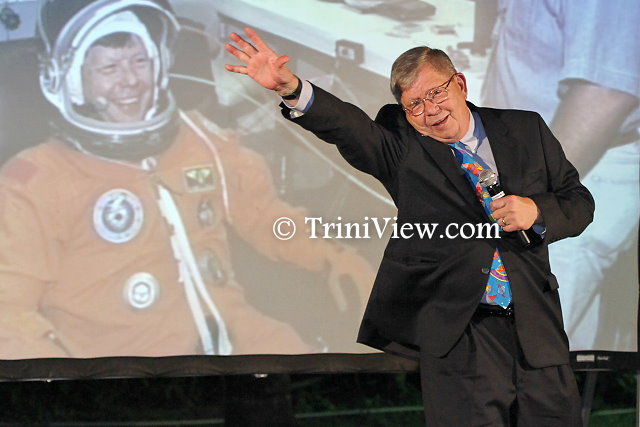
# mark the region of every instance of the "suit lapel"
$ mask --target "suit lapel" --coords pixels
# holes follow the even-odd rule
[[[516,141],[508,137],[508,130],[502,121],[497,117],[488,109],[476,107],[469,103],[471,109],[478,112],[481,118],[491,149],[496,165],[500,183],[507,194],[521,194],[522,181],[521,176],[523,165],[523,150],[518,150]]]
[[[416,131],[415,133],[419,139],[421,145],[432,158],[437,166],[453,185],[454,187],[461,195],[466,202],[472,205],[478,205],[474,191],[468,180],[464,174],[449,145],[435,140],[429,137],[423,137]]]

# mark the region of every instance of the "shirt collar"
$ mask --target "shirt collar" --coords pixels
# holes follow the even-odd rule
[[[482,167],[491,169],[498,173],[495,161],[488,138],[485,131],[481,117],[477,111],[472,111],[469,121],[469,127],[466,133],[459,143],[465,147],[465,148]]]
[[[481,129],[480,130],[481,125],[477,127],[475,117],[473,112],[469,110],[469,125],[467,130],[465,134],[460,141],[463,144],[470,150],[475,153],[483,139],[480,137]]]

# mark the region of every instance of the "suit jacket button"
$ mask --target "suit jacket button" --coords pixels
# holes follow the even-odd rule
[[[482,273],[487,274],[490,272],[490,268],[484,267],[486,268],[482,268]]]

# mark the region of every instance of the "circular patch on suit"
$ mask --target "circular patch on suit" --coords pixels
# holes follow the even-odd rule
[[[99,198],[94,207],[93,216],[93,221],[95,229],[99,236],[105,240],[114,243],[124,243],[133,239],[140,231],[142,227],[144,218],[143,206],[139,198],[130,191],[123,189],[113,189],[105,193]]]
[[[145,309],[150,307],[158,300],[160,287],[159,288],[159,283],[153,275],[145,272],[141,272],[133,275],[126,281],[124,289],[124,297],[128,304],[137,309]]]

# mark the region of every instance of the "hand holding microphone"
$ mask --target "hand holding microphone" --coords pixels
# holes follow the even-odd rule
[[[496,173],[490,169],[483,169],[479,175],[479,181],[487,190],[492,199],[491,208],[493,212],[493,216],[502,228],[508,232],[516,232],[524,246],[530,246],[534,240],[539,240],[539,236],[531,228],[536,220],[539,216],[539,211],[534,201],[530,198],[511,195],[506,195],[498,182]]]

